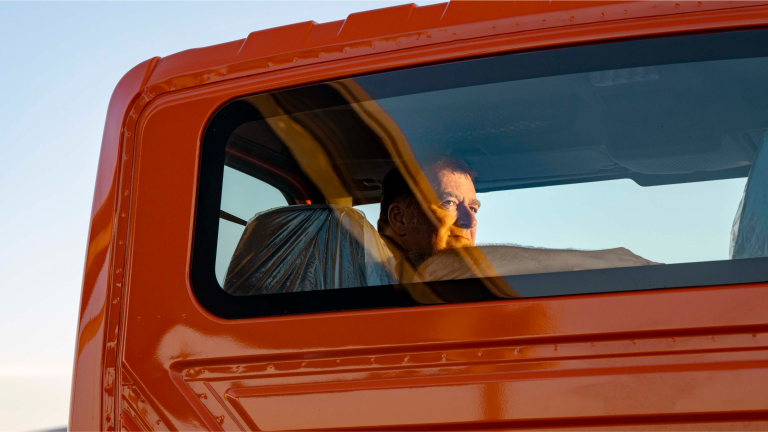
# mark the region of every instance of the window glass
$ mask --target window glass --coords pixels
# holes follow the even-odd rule
[[[207,204],[220,196],[215,271],[222,303],[237,316],[301,312],[757,282],[768,281],[768,235],[765,179],[768,161],[768,32],[760,30],[614,43],[510,55],[377,74],[246,97],[223,108],[206,131],[201,181],[197,236],[203,238],[214,217]]]
[[[509,244],[539,248],[596,250],[625,247],[641,256],[666,264],[728,259],[733,219],[746,185],[746,178],[668,185],[664,189],[643,187],[627,179],[492,192],[477,194],[483,208],[477,215],[478,226],[476,245]],[[371,204],[358,207],[374,226],[379,216],[379,204]]]

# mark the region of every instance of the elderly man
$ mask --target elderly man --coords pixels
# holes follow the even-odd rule
[[[382,186],[383,190],[380,215],[377,229],[398,262],[398,272],[403,280],[441,280],[504,275],[526,274],[647,265],[655,264],[623,248],[593,251],[557,250],[537,249],[509,246],[474,246],[477,227],[476,215],[480,208],[474,186],[475,173],[463,162],[444,157],[426,166],[425,174],[438,200],[420,205],[407,183],[396,168],[385,176]]]

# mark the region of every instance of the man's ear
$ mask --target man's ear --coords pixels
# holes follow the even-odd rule
[[[405,235],[406,228],[406,224],[403,203],[396,201],[389,205],[388,214],[388,222],[393,231],[398,235],[402,236]]]

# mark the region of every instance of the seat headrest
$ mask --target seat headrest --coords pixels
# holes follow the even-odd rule
[[[743,196],[735,217],[731,234],[730,259],[768,257],[768,132],[764,137],[761,147],[752,165]]]
[[[394,259],[374,228],[360,211],[349,207],[333,205],[296,205],[272,209],[257,214],[248,222],[230,262],[224,284],[224,291],[234,295],[250,295],[318,290],[392,284],[394,280]]]

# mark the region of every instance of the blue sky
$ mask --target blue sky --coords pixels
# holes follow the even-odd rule
[[[407,3],[401,2],[256,2],[209,3],[205,2],[125,3],[19,3],[0,2],[0,82],[2,86],[0,109],[0,277],[0,389],[0,430],[31,430],[65,425],[67,419],[70,380],[87,233],[96,168],[107,105],[115,84],[131,67],[153,56],[164,56],[190,48],[212,45],[246,37],[252,31],[309,20],[325,22],[341,19],[354,12]]]

